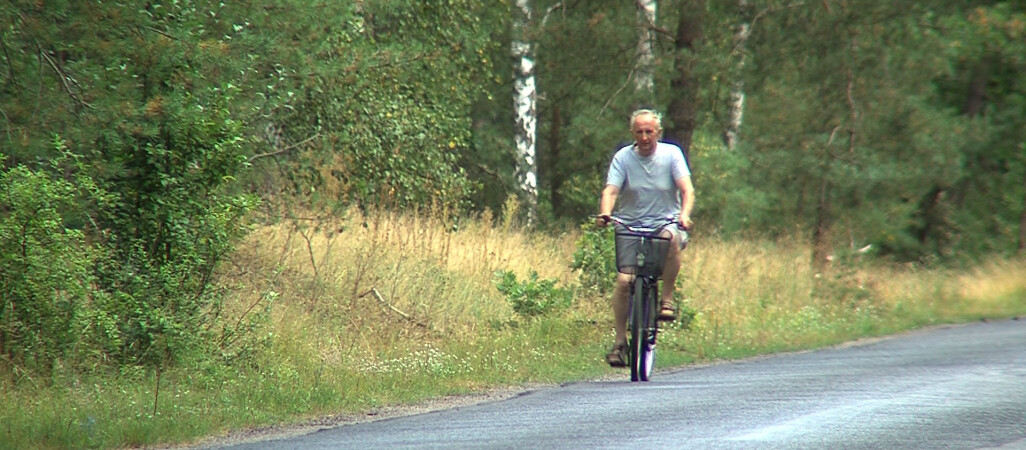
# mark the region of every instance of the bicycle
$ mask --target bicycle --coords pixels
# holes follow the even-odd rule
[[[645,227],[628,223],[619,216],[594,216],[621,226],[623,230],[616,230],[615,241],[617,271],[633,275],[629,283],[629,300],[628,327],[630,331],[628,344],[631,373],[631,381],[649,381],[655,359],[655,348],[658,331],[658,317],[661,304],[658,286],[672,238],[663,236],[661,232],[666,226],[679,223],[674,219],[664,219],[664,223],[654,227]]]

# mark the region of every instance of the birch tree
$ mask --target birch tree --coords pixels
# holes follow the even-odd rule
[[[749,17],[749,5],[747,0],[738,0],[739,14],[740,20],[735,30],[733,52],[735,60],[735,69],[730,91],[730,99],[728,109],[728,117],[723,137],[725,145],[729,150],[733,150],[737,143],[743,117],[745,96],[742,72],[745,64],[746,53],[745,44],[750,34],[751,25]]]
[[[538,191],[536,153],[537,123],[537,113],[536,109],[537,95],[535,72],[535,46],[528,34],[532,18],[532,9],[530,0],[516,0],[513,9],[511,55],[513,60],[514,80],[513,104],[514,108],[514,138],[517,161],[515,175],[517,186],[526,204],[528,224],[533,224],[537,217]]]
[[[653,44],[655,37],[655,30],[657,6],[657,0],[636,0],[638,11],[637,74],[635,85],[637,91],[650,96],[654,90],[654,74],[655,58]]]

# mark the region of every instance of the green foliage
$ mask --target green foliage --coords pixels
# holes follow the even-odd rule
[[[460,0],[446,3],[411,1],[327,2],[311,7],[306,1],[282,1],[274,7],[229,6],[244,24],[235,43],[245,48],[255,67],[246,86],[263,100],[250,121],[250,133],[262,137],[266,125],[281,129],[286,144],[304,144],[288,151],[272,146],[262,149],[286,165],[265,166],[274,170],[285,167],[280,176],[289,182],[286,191],[321,205],[421,205],[434,203],[462,207],[475,186],[457,163],[470,144],[471,126],[469,110],[472,100],[481,95],[481,79],[489,76],[493,63],[485,55],[497,44],[483,25],[496,10],[477,0]],[[274,144],[262,138],[254,143]]]
[[[51,180],[72,179],[74,184],[35,178],[30,185],[50,189],[53,195],[41,197],[56,213],[40,216],[45,225],[34,240],[22,240],[25,255],[48,255],[57,235],[68,241],[66,265],[54,264],[50,278],[64,276],[81,288],[76,290],[49,282],[21,283],[23,302],[53,297],[53,311],[36,309],[37,316],[80,317],[90,326],[76,326],[69,318],[39,333],[63,345],[87,330],[91,338],[75,341],[84,352],[117,364],[160,364],[166,361],[209,353],[219,313],[222,294],[213,272],[245,230],[244,216],[256,203],[251,196],[229,194],[228,188],[247,165],[241,123],[233,115],[238,83],[232,83],[242,62],[230,59],[218,21],[219,6],[200,2],[148,2],[148,4],[57,2],[45,6],[26,1],[0,7],[0,13],[11,26],[2,30],[7,68],[0,79],[0,110],[5,111],[3,146],[11,149],[9,167],[53,167]],[[30,230],[33,205],[23,202],[3,210],[1,217]],[[18,351],[50,358],[59,354],[21,345]],[[15,264],[20,274],[43,261],[23,258]],[[11,183],[26,185],[25,169],[19,169]],[[62,135],[55,146],[48,137],[51,133]],[[61,154],[76,154],[73,162]]]
[[[633,3],[602,0],[589,2],[559,4],[550,9],[544,4],[535,4],[537,28],[531,36],[537,38],[538,58],[538,83],[543,92],[538,101],[538,133],[539,187],[542,199],[548,202],[554,216],[576,220],[586,214],[594,213],[597,206],[596,196],[604,186],[606,172],[614,151],[631,139],[627,123],[630,112],[642,105],[659,108],[645,93],[634,92],[634,76],[638,57],[634,52],[637,38],[637,9]],[[673,10],[674,6],[665,7],[661,3],[660,12]]]
[[[46,173],[18,166],[0,174],[0,231],[0,356],[13,363],[31,368],[45,368],[69,351],[89,324],[86,311],[94,294],[90,286],[93,279],[90,270],[93,260],[93,253],[86,243],[82,231],[64,228],[61,211],[76,207],[76,188],[72,183],[52,177]]]
[[[967,120],[961,131],[971,138],[959,154],[957,176],[941,186],[935,201],[923,203],[934,206],[924,218],[937,217],[940,226],[924,228],[925,236],[934,241],[943,241],[949,248],[942,256],[960,255],[953,261],[973,263],[963,257],[969,255],[1009,254],[1020,245],[1021,219],[1026,200],[1026,130],[1020,124],[1026,101],[1026,83],[1021,75],[1026,66],[1026,6],[1019,2],[984,2],[976,8],[940,17],[941,35],[948,44],[945,52],[952,70],[936,80],[945,107],[959,110]]]
[[[101,267],[101,284],[117,297],[112,304],[122,306],[114,312],[120,319],[123,344],[120,357],[126,362],[138,360],[156,363],[165,358],[175,358],[208,340],[209,320],[218,317],[221,292],[213,283],[213,271],[245,231],[243,217],[255,204],[252,197],[225,195],[223,189],[245,166],[238,124],[232,119],[226,106],[231,100],[227,95],[211,95],[203,106],[190,94],[169,97],[165,104],[165,114],[155,126],[159,138],[123,139],[128,145],[105,149],[123,162],[123,172],[108,181],[107,190],[118,196],[115,205],[101,214],[101,222],[110,232],[109,244],[116,259]]]
[[[612,227],[599,228],[589,221],[581,226],[581,235],[576,244],[571,264],[571,268],[578,271],[578,280],[582,287],[596,290],[600,293],[608,293],[612,291],[617,271],[615,257],[615,245]]]
[[[949,67],[942,57],[946,42],[924,23],[934,20],[921,4],[895,17],[893,6],[862,1],[852,10],[817,7],[771,14],[756,29],[748,46],[755,55],[749,76],[771,70],[777,75],[771,78],[755,76],[745,89],[750,92],[745,129],[747,139],[740,148],[748,159],[737,181],[747,185],[740,191],[759,193],[732,215],[746,215],[747,227],[780,235],[825,226],[836,235],[829,247],[860,246],[871,243],[906,260],[944,250],[945,242],[925,238],[947,224],[921,206],[931,191],[944,190],[960,175],[960,157],[975,144],[968,121],[951,110],[939,106],[933,80],[944,75]],[[744,223],[727,218],[728,224]]]
[[[753,231],[757,232],[771,226],[775,226],[773,215],[775,211],[772,201],[773,192],[758,185],[738,182],[752,169],[752,160],[742,152],[728,150],[718,138],[707,133],[699,133],[694,136],[691,150],[693,154],[702,156],[693,169],[692,178],[698,195],[701,199],[701,208],[696,209],[698,225],[703,233],[719,233],[723,235],[731,235]]]
[[[5,301],[0,309],[0,348],[9,362],[28,368],[44,368],[65,357],[71,362],[112,360],[124,363],[159,363],[165,359],[210,352],[210,344],[226,344],[212,329],[226,336],[235,335],[251,324],[239,322],[231,326],[211,327],[219,315],[221,291],[212,284],[213,267],[231,250],[231,244],[244,231],[240,218],[253,204],[248,197],[223,198],[207,190],[226,180],[199,169],[227,170],[206,164],[220,160],[213,150],[186,164],[194,174],[176,177],[173,170],[148,169],[133,177],[137,184],[104,182],[104,189],[87,174],[94,169],[75,158],[54,159],[51,172],[33,171],[20,165],[3,172],[0,182],[0,233],[3,238],[0,290]],[[66,224],[84,221],[105,231],[88,242],[85,230],[68,228]],[[148,177],[162,185],[163,195],[154,195],[144,181]],[[213,146],[223,150],[233,147],[223,142]],[[150,197],[139,199],[139,191],[150,191]],[[69,174],[70,182],[53,174]],[[126,205],[135,205],[134,215]],[[178,156],[189,154],[185,148]]]
[[[537,272],[531,271],[529,278],[523,281],[518,281],[516,275],[510,271],[501,271],[496,274],[496,288],[505,295],[514,312],[524,318],[529,318],[548,315],[564,310],[571,306],[574,295],[572,289],[560,288],[556,286],[557,279],[539,279]]]

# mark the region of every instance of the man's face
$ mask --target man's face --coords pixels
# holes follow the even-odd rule
[[[643,155],[651,154],[654,150],[655,145],[660,136],[661,130],[658,126],[655,117],[649,114],[644,114],[639,116],[635,119],[632,131],[638,151]]]

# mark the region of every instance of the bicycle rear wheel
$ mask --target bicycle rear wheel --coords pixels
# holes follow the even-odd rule
[[[655,290],[643,279],[636,279],[633,285],[633,290],[631,298],[630,349],[631,381],[649,381],[654,362],[655,340],[655,331],[653,326],[656,318],[651,299],[655,294]]]

